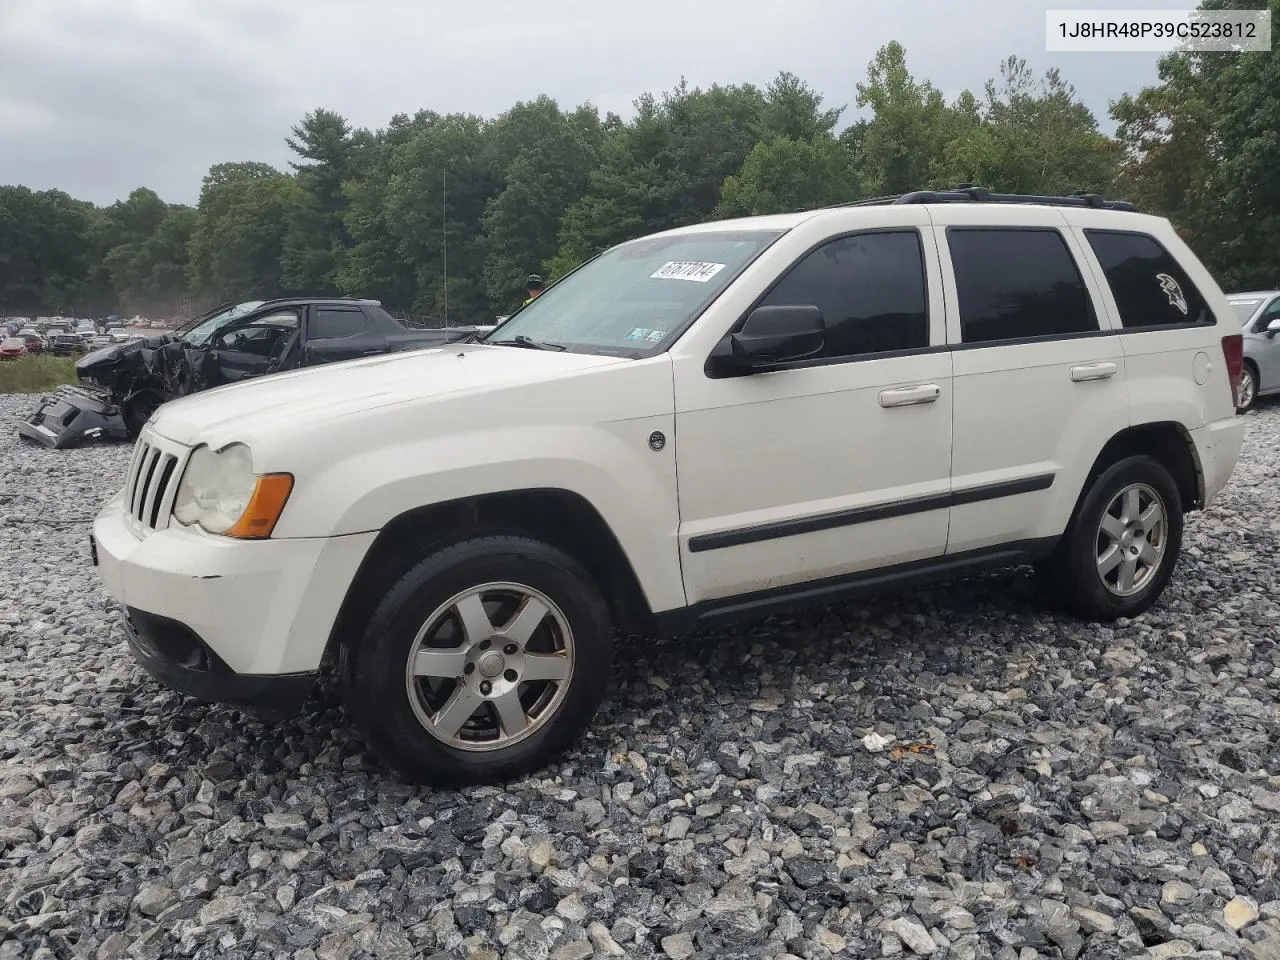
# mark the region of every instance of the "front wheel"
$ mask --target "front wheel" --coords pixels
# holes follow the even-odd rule
[[[1180,551],[1183,529],[1183,511],[1180,493],[1167,468],[1149,456],[1131,456],[1111,465],[1092,482],[1053,557],[1040,570],[1063,594],[1063,598],[1078,613],[1087,619],[1106,620],[1135,616],[1147,610],[1161,594],[1171,576]]]
[[[604,695],[611,669],[612,629],[606,603],[595,583],[575,560],[556,548],[524,536],[479,537],[436,550],[403,575],[386,593],[357,646],[344,650],[345,692],[348,707],[376,753],[412,781],[440,785],[501,781],[536,770],[571,745],[590,721]]]
[[[141,394],[127,400],[122,408],[121,413],[129,438],[134,441],[139,437],[145,425],[161,404],[160,398],[149,394]]]
[[[1237,406],[1237,413],[1243,414],[1252,408],[1256,399],[1258,380],[1257,373],[1251,362],[1245,361],[1242,368],[1239,390],[1239,402]]]

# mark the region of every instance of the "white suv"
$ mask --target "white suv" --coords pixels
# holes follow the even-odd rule
[[[415,781],[455,782],[500,780],[536,768],[575,741],[608,685],[614,631],[651,636],[1003,565],[1034,563],[1078,614],[1105,619],[1142,613],[1166,586],[1179,554],[1184,512],[1205,507],[1227,483],[1243,440],[1234,400],[1242,366],[1240,326],[1217,284],[1165,221],[1089,195],[1055,198],[1000,197],[968,188],[801,213],[702,224],[623,243],[580,267],[479,341],[298,370],[166,403],[140,435],[124,490],[97,517],[92,534],[104,581],[123,607],[131,649],[153,676],[193,696],[286,712],[300,708],[327,653],[334,654],[347,706],[378,753]]]

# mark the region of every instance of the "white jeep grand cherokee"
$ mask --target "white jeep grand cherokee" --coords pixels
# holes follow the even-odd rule
[[[1185,511],[1204,508],[1227,483],[1242,442],[1234,401],[1242,364],[1240,327],[1221,289],[1165,221],[1095,197],[1009,198],[966,188],[808,212],[710,223],[628,241],[589,261],[479,341],[295,371],[166,403],[140,436],[123,491],[104,508],[92,531],[103,580],[122,607],[132,652],[157,679],[194,696],[283,712],[300,708],[327,653],[333,652],[347,705],[376,751],[411,779],[430,782],[494,781],[532,770],[575,741],[604,695],[615,630],[649,635],[1031,561],[1078,614],[1105,619],[1142,613],[1163,591],[1178,558]]]

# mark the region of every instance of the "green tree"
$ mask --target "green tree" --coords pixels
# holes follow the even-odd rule
[[[857,169],[861,181],[873,195],[898,194],[930,186],[951,135],[950,110],[941,93],[927,81],[916,81],[907,67],[905,50],[896,40],[879,49],[868,67],[866,82],[857,85],[857,107],[871,109],[873,117],[856,133]]]
[[[1050,69],[1038,83],[1024,60],[1011,56],[1001,64],[1001,82],[988,81],[985,104],[981,109],[973,97],[963,94],[952,109],[945,158],[938,166],[945,171],[941,178],[947,183],[968,181],[1004,192],[1059,196],[1077,189],[1106,193],[1114,178],[1119,145],[1100,132],[1095,118],[1056,69]]]
[[[539,270],[555,255],[562,213],[587,193],[590,171],[596,163],[603,134],[597,111],[587,105],[570,114],[562,114],[554,101],[544,97],[530,104],[519,104],[485,130],[496,168],[501,169],[505,186],[488,203],[483,219],[485,256],[484,273],[485,288],[493,308],[504,313],[523,296],[524,277]],[[520,139],[511,135],[518,128]]]
[[[748,216],[820,207],[847,201],[857,196],[859,191],[850,153],[842,143],[826,135],[814,140],[795,140],[783,138],[758,143],[748,156],[739,174],[726,178],[716,214],[721,217]]]
[[[304,162],[292,161],[298,192],[291,210],[283,247],[281,269],[282,282],[293,290],[315,294],[337,293],[343,258],[352,241],[343,222],[349,200],[342,184],[352,175],[359,146],[368,143],[367,132],[354,136],[346,120],[334,111],[318,109],[305,115],[302,122],[292,128],[293,136],[285,139],[288,145]]]
[[[484,140],[484,121],[476,116],[458,114],[426,119],[403,143],[393,148],[389,161],[390,177],[381,208],[382,221],[396,244],[396,252],[413,270],[414,290],[411,312],[438,323],[448,315],[450,322],[487,316],[490,311],[483,280],[482,218],[490,197],[497,192],[499,181],[488,162]]]
[[[90,263],[87,236],[93,212],[91,205],[75,200],[60,190],[34,192],[24,186],[0,186],[0,311],[9,308],[70,309],[70,300],[88,273]]]
[[[611,245],[640,234],[693,223],[713,215],[724,179],[737,172],[757,141],[766,104],[765,95],[752,85],[690,89],[684,81],[659,99],[647,93],[636,101],[636,118],[629,124],[610,127],[601,145],[599,165],[591,172],[589,193],[567,211],[560,231],[560,250],[549,266],[551,273],[561,273]]]
[[[282,295],[286,289],[281,277],[281,262],[289,218],[300,203],[299,188],[291,176],[262,163],[226,163],[213,166],[204,179],[189,248],[188,280],[202,296],[217,300],[244,299]]]
[[[395,115],[386,128],[368,136],[368,142],[361,147],[363,159],[342,186],[348,204],[343,215],[344,228],[352,241],[337,271],[336,283],[341,293],[354,296],[368,296],[381,299],[392,311],[406,313],[416,298],[417,274],[412,264],[401,255],[398,238],[388,224],[388,194],[396,155],[417,133],[439,121],[439,115],[429,111],[420,111],[413,117],[403,114]]]
[[[1169,54],[1159,63],[1159,83],[1111,105],[1123,151],[1118,181],[1121,188],[1145,209],[1170,217],[1225,289],[1272,287],[1280,284],[1280,264],[1275,253],[1280,246],[1280,51],[1275,48],[1268,52],[1235,53],[1219,52]],[[1247,8],[1252,5],[1240,2],[1207,2],[1201,9]],[[1273,18],[1280,9],[1279,0],[1269,0]]]

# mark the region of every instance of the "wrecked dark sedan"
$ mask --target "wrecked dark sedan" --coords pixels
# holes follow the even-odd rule
[[[53,448],[72,447],[86,438],[134,439],[152,414],[164,402],[199,391],[297,367],[427,347],[469,339],[487,327],[409,328],[388,313],[377,300],[337,298],[289,298],[223,305],[172,330],[94,350],[76,362],[77,386],[65,386],[45,397],[39,407],[17,427],[21,436]]]

